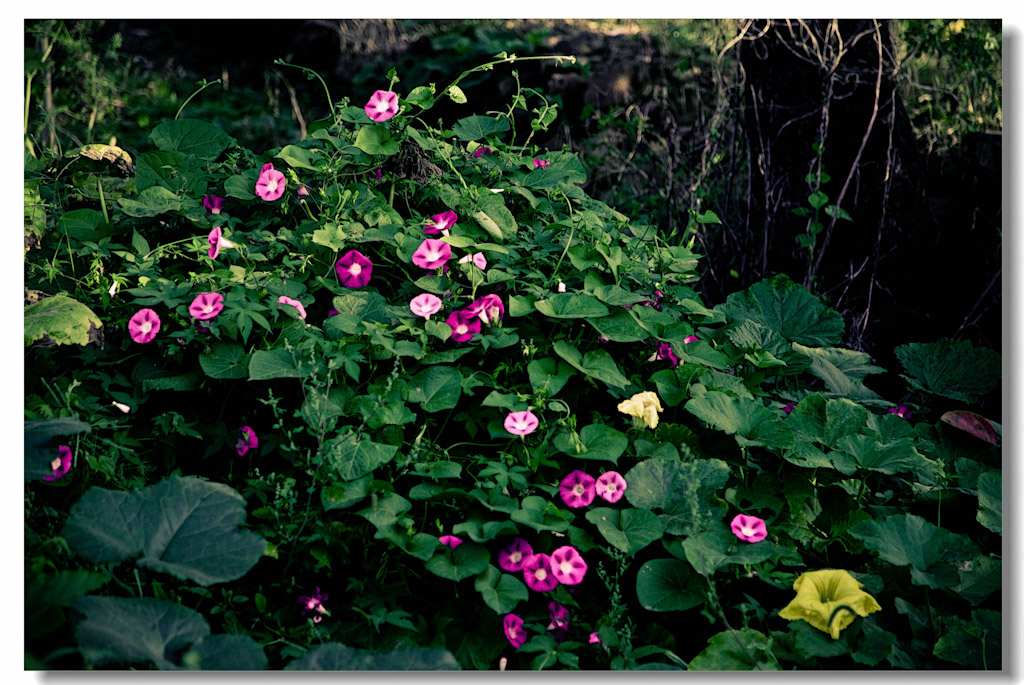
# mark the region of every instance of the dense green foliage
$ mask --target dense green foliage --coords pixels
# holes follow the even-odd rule
[[[866,353],[843,348],[844,319],[809,291],[781,274],[709,303],[695,287],[701,261],[692,237],[623,213],[583,191],[589,168],[570,149],[544,150],[531,142],[555,124],[560,108],[540,92],[517,90],[501,112],[479,112],[436,126],[429,110],[443,100],[474,106],[473,76],[529,63],[503,52],[441,88],[388,75],[372,88],[396,92],[395,110],[371,120],[370,90],[331,103],[331,115],[309,124],[307,138],[258,152],[186,108],[153,126],[148,144],[133,156],[116,146],[94,145],[26,155],[26,284],[33,302],[26,307],[26,665],[39,668],[108,666],[171,669],[495,669],[600,669],[1001,668],[1001,425],[964,409],[999,387],[999,355],[964,343],[913,340],[897,351],[903,369],[882,369]],[[805,572],[847,570],[859,605],[821,625],[779,617]],[[578,581],[564,570],[550,591],[507,565],[502,552],[519,537],[541,556],[572,548],[588,565]],[[627,489],[577,506],[564,483],[575,474],[620,474]],[[870,386],[875,378],[903,373],[906,395],[886,399]],[[74,461],[53,481],[58,444],[70,447]],[[550,602],[569,610],[566,628],[550,630]],[[766,536],[736,530],[738,515],[762,521]],[[425,318],[411,301],[432,294],[441,309]],[[458,216],[445,233],[425,234],[449,210]],[[509,635],[509,615],[519,617],[525,642]],[[138,328],[144,309],[159,318],[159,328]],[[692,209],[692,221],[714,225],[715,213]],[[421,267],[426,249],[451,253]],[[373,265],[352,269],[353,250]]]

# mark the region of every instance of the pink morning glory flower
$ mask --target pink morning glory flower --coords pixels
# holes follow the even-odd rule
[[[677,368],[681,360],[673,353],[670,343],[659,343],[656,354],[651,360],[652,362],[654,359],[667,360],[670,362],[672,368]]]
[[[484,324],[489,324],[499,320],[503,317],[504,311],[504,307],[500,297],[494,294],[487,294],[477,299],[473,303],[466,307],[464,311],[471,316],[478,317]]]
[[[61,479],[70,470],[72,463],[72,453],[70,447],[62,445],[58,447],[58,456],[50,463],[54,474],[44,476],[42,480],[50,482]]]
[[[539,553],[530,556],[525,561],[523,567],[524,576],[527,586],[534,591],[542,592],[553,590],[559,583],[552,570],[551,559],[547,554]]]
[[[223,297],[220,293],[204,292],[194,299],[189,308],[190,314],[196,319],[203,320],[207,320],[215,318],[223,308]]]
[[[484,146],[480,146],[475,150],[473,154],[474,158],[481,158],[483,155],[492,153],[493,151],[488,147]]]
[[[515,614],[508,614],[504,617],[503,624],[504,632],[507,638],[514,648],[519,649],[526,641],[526,632],[523,626],[523,620]]]
[[[423,293],[410,300],[410,309],[415,315],[424,317],[426,319],[440,310],[442,306],[442,300],[435,295],[428,293]]]
[[[767,537],[767,532],[765,522],[758,517],[739,514],[731,521],[731,528],[733,533],[742,540],[749,542],[759,542]]]
[[[219,215],[225,204],[225,198],[208,195],[202,199],[202,206],[205,208],[207,216],[212,215]]]
[[[537,168],[546,169],[550,162],[537,158],[533,159],[533,168],[535,169]]]
[[[481,325],[479,319],[469,316],[463,311],[454,311],[447,317],[446,322],[452,329],[451,339],[456,342],[465,342],[471,340],[481,329]]]
[[[277,200],[283,195],[287,182],[285,176],[281,171],[274,169],[273,163],[267,163],[262,167],[255,186],[255,194],[265,201],[270,202]]]
[[[586,574],[588,567],[576,548],[570,545],[557,548],[551,555],[551,565],[553,574],[559,582],[565,585],[577,585],[582,581]]]
[[[504,422],[504,427],[506,431],[515,435],[525,436],[535,431],[539,424],[539,418],[528,409],[523,411],[509,413]]]
[[[461,264],[471,262],[481,270],[485,270],[487,266],[487,262],[484,254],[479,252],[477,253],[467,254],[457,262]]]
[[[149,308],[140,309],[128,322],[128,327],[129,333],[133,341],[137,343],[147,343],[153,340],[160,329],[161,323],[159,317],[155,311]]]
[[[548,631],[565,630],[568,628],[568,622],[569,612],[567,608],[555,601],[549,602],[549,614],[551,621],[547,628]]]
[[[430,235],[435,235],[440,233],[446,236],[449,235],[448,230],[458,221],[458,215],[452,210],[428,217],[427,225],[424,229],[424,233]]]
[[[398,111],[398,97],[396,93],[391,91],[376,90],[364,107],[366,113],[373,121],[378,122],[386,121],[393,117]]]
[[[335,267],[336,272],[342,285],[349,288],[356,288],[365,286],[370,280],[373,266],[371,261],[357,250],[351,250],[337,260]]]
[[[208,241],[209,249],[208,254],[211,259],[216,259],[219,254],[220,249],[225,248],[234,247],[233,243],[223,237],[221,227],[216,227],[208,234]]]
[[[563,479],[560,484],[560,495],[565,504],[572,508],[580,508],[588,505],[594,500],[596,492],[595,479],[581,470],[574,470]]]
[[[248,450],[258,447],[258,439],[253,429],[248,426],[243,426],[238,429],[239,435],[236,445],[236,450],[239,456],[243,456]]]
[[[522,570],[526,560],[533,555],[533,550],[529,543],[521,538],[517,538],[509,545],[498,552],[498,562],[500,567],[506,571],[515,572]]]
[[[886,414],[895,414],[902,418],[908,419],[912,416],[912,411],[906,406],[901,404],[896,407],[891,407],[887,410]]]
[[[596,495],[609,502],[614,503],[621,499],[627,486],[626,482],[620,474],[614,471],[609,471],[599,476],[596,481],[595,486]]]
[[[432,270],[440,267],[446,263],[451,257],[451,248],[449,244],[437,239],[426,238],[412,255],[412,262],[416,265],[422,268]]]
[[[699,340],[698,336],[694,335],[691,335],[684,338],[683,341],[686,344],[698,341]]]
[[[323,606],[323,601],[328,599],[328,594],[320,594],[320,589],[316,586],[314,596],[299,596],[298,601],[303,605],[302,614],[304,617],[309,611],[314,613],[313,619],[315,623],[319,623],[322,619],[324,615],[329,615],[329,611]]]
[[[310,194],[308,188],[305,184],[301,184],[296,191],[297,198],[302,198],[306,197]]]
[[[597,632],[594,632],[590,634],[589,639],[589,644],[597,644],[602,642],[598,636]]]
[[[293,306],[298,310],[298,314],[301,319],[306,319],[306,312],[304,307],[301,302],[283,295],[279,297],[277,301],[282,304],[287,304]],[[280,309],[284,308],[278,307]]]
[[[449,535],[444,535],[439,537],[439,542],[442,544],[454,549],[464,542],[459,538],[455,536]]]

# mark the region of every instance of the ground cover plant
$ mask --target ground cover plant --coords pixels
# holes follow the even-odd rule
[[[775,275],[711,303],[695,288],[701,259],[691,239],[627,216],[582,190],[589,171],[572,151],[541,149],[532,141],[556,122],[560,109],[541,91],[520,88],[501,111],[474,111],[469,76],[492,69],[514,70],[527,59],[503,53],[442,85],[407,83],[392,69],[371,92],[323,95],[331,111],[292,144],[256,152],[182,108],[151,131],[151,146],[133,152],[97,143],[55,154],[37,145],[26,157],[25,394],[26,666],[32,668],[287,669],[672,669],[717,670],[1001,668],[1001,425],[971,408],[1000,385],[1000,356],[963,340],[909,340],[894,351],[901,368],[882,369],[866,353],[842,347],[843,317],[786,275]],[[902,394],[884,398],[870,386],[882,374],[901,378]],[[442,99],[464,107],[463,117],[438,122],[430,110]],[[693,208],[693,225],[716,224],[715,212]]]

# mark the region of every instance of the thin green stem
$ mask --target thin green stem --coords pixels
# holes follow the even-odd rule
[[[306,67],[285,62],[281,59],[276,59],[274,64],[295,68],[305,72],[308,78],[315,78],[320,81],[324,89],[327,99],[329,108],[332,118],[334,117],[334,101],[325,82],[319,74],[315,71]],[[334,122],[337,123],[337,118]]]
[[[174,119],[177,120],[184,109],[188,105],[191,100],[208,87],[221,83],[220,79],[210,82],[206,82],[205,79],[200,83],[200,87],[189,96],[183,103],[175,115]]]

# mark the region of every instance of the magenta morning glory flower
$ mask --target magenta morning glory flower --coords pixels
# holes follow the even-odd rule
[[[597,632],[594,632],[590,634],[589,639],[589,644],[594,644],[601,643],[601,641],[599,637],[598,636]]]
[[[233,243],[223,237],[221,227],[216,227],[208,234],[208,241],[209,249],[208,254],[211,259],[216,259],[221,248],[235,247]]]
[[[440,537],[439,538],[439,542],[442,544],[454,549],[464,542],[459,538],[455,536],[449,535],[445,535]]]
[[[516,572],[522,570],[524,564],[527,558],[533,555],[533,550],[529,543],[521,538],[517,538],[509,545],[498,552],[498,562],[500,567],[507,571]]]
[[[569,613],[568,609],[556,601],[549,602],[549,614],[551,621],[547,628],[548,631],[567,630],[569,621],[568,622]]]
[[[54,474],[44,476],[42,480],[50,482],[61,479],[70,470],[72,463],[72,453],[70,447],[62,445],[58,447],[58,456],[50,463]]]
[[[396,93],[391,91],[376,90],[364,107],[366,113],[373,121],[378,122],[386,121],[393,117],[398,111],[398,97]]]
[[[504,311],[504,307],[500,297],[493,294],[488,294],[479,298],[463,310],[471,316],[478,317],[483,323],[489,324],[499,320],[503,317]]]
[[[446,322],[452,329],[451,339],[456,342],[463,342],[471,340],[475,334],[480,333],[481,327],[479,319],[469,316],[463,311],[454,311],[447,317]]]
[[[161,323],[159,317],[155,311],[149,308],[140,309],[128,322],[128,327],[129,333],[133,341],[137,343],[147,343],[153,340],[160,329]]]
[[[594,500],[596,491],[595,479],[581,470],[574,470],[561,481],[560,488],[560,495],[566,505],[572,508],[580,508],[588,505]]]
[[[493,151],[488,147],[484,146],[480,146],[475,150],[474,155],[473,153],[474,158],[481,158],[483,155],[492,153]]]
[[[430,235],[441,233],[447,237],[448,231],[458,220],[458,215],[452,210],[428,217],[427,225],[424,229],[424,233]]]
[[[307,612],[312,612],[315,614],[313,618],[315,623],[319,623],[322,619],[324,615],[329,615],[329,611],[323,606],[323,601],[328,599],[328,594],[320,594],[320,589],[316,586],[314,596],[299,596],[298,600],[303,606],[301,615],[305,616]]]
[[[375,170],[375,180],[380,181],[382,178],[382,170],[383,169],[379,168]]]
[[[550,162],[537,158],[533,159],[533,168],[535,169],[537,168],[546,169]]]
[[[504,633],[511,644],[517,649],[526,643],[526,633],[523,627],[523,620],[515,614],[507,614],[504,618],[503,623]]]
[[[337,310],[332,307],[328,312],[326,318],[330,318],[331,317],[340,314]]]
[[[485,256],[480,252],[476,253],[468,254],[457,261],[461,264],[471,262],[482,270],[486,270],[487,262]]]
[[[609,502],[614,503],[621,499],[627,486],[626,482],[620,474],[614,471],[608,471],[597,478],[595,485],[596,494],[603,499]]]
[[[203,320],[207,320],[215,318],[223,308],[223,297],[220,293],[204,292],[194,299],[189,308],[190,314],[196,319]]]
[[[250,449],[258,447],[258,439],[253,429],[248,426],[243,426],[238,429],[240,434],[236,443],[236,450],[239,456],[242,456]]]
[[[570,545],[557,548],[551,555],[551,565],[553,574],[559,582],[565,585],[577,585],[582,581],[586,574],[588,567],[576,548]]]
[[[539,553],[530,556],[525,561],[523,567],[524,576],[527,586],[534,591],[542,592],[552,590],[558,585],[558,581],[552,571],[551,559],[547,554]]]
[[[255,194],[265,201],[270,202],[277,200],[283,195],[287,182],[284,175],[281,171],[274,169],[273,163],[267,163],[261,169],[255,187]]]
[[[337,260],[335,267],[336,272],[342,285],[349,288],[356,288],[365,286],[370,280],[372,272],[372,261],[356,250],[351,250]]]
[[[410,300],[410,309],[413,313],[426,319],[440,310],[442,305],[441,299],[434,295],[429,293],[423,293]]]
[[[782,410],[784,413],[789,414],[794,410],[796,405],[792,402],[788,402],[783,406]]]
[[[437,239],[426,238],[412,255],[412,263],[425,269],[435,269],[440,267],[446,263],[451,257],[451,248],[449,244]]]
[[[301,302],[292,298],[282,295],[277,300],[279,303],[291,305],[297,309],[299,317],[302,319],[306,319],[306,312],[304,307]],[[281,309],[283,308],[279,307],[277,308]]]
[[[656,355],[657,358],[663,360],[668,360],[670,363],[672,368],[677,368],[681,360],[673,353],[670,343],[659,343]]]
[[[731,528],[733,533],[742,540],[749,542],[758,542],[766,538],[767,534],[766,526],[764,521],[758,517],[739,514],[731,521]]]
[[[507,416],[504,422],[504,427],[506,431],[515,435],[525,436],[535,431],[539,424],[539,418],[529,410],[516,412],[510,412]]]
[[[912,411],[906,406],[901,404],[896,407],[891,407],[887,410],[886,414],[895,414],[902,418],[908,419],[912,416]]]
[[[202,199],[202,205],[206,210],[206,215],[219,215],[225,204],[225,198],[208,195]]]
[[[683,341],[686,344],[698,341],[699,340],[698,336],[694,335],[691,335],[684,338]]]

